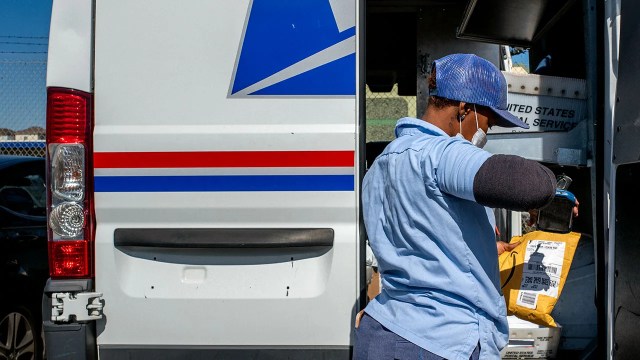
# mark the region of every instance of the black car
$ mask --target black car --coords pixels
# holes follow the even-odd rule
[[[43,357],[41,306],[43,289],[48,277],[47,237],[46,218],[45,160],[42,158],[0,155],[0,360],[39,359]]]

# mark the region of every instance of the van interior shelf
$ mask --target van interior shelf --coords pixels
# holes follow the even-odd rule
[[[546,0],[469,0],[462,21],[457,33],[458,38],[493,43],[528,47],[542,37],[549,29],[553,27],[572,6],[575,0],[550,1]]]

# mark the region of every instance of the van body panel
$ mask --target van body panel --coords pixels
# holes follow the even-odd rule
[[[92,0],[80,0],[60,1],[56,0],[52,7],[49,41],[46,82],[47,87],[63,87],[75,89],[91,93],[92,87],[91,76],[92,78],[93,4]]]
[[[353,320],[359,295],[358,264],[357,127],[355,29],[355,1],[341,7],[327,1],[313,1],[283,10],[276,1],[196,2],[182,3],[164,0],[150,5],[143,1],[113,1],[96,3],[95,62],[95,116],[94,147],[96,230],[96,290],[104,294],[105,318],[97,323],[98,346],[113,349],[134,346],[238,346],[243,347],[350,346]],[[223,243],[236,242],[234,229],[262,229],[301,234],[317,228],[333,230],[332,246],[312,246],[302,241],[279,247],[180,247],[180,229],[229,236]],[[124,229],[151,230],[171,229],[164,246],[135,246],[136,238],[123,246],[115,246],[114,234]],[[299,48],[282,46],[282,36],[298,42],[296,29],[317,34],[299,54]],[[350,81],[334,86],[328,74],[344,74]],[[271,15],[273,22],[272,38],[260,32]],[[253,230],[250,241],[260,243],[259,232]],[[316,20],[295,22],[303,14]],[[264,242],[270,244],[272,239],[265,230]],[[257,40],[272,41],[271,47]],[[289,20],[288,27],[277,27]],[[132,324],[130,319],[145,319]]]
[[[51,321],[45,327],[50,358],[74,352],[78,358],[116,359],[127,358],[349,358],[353,340],[353,318],[367,301],[365,272],[376,266],[373,259],[365,259],[365,236],[359,208],[359,186],[366,167],[390,139],[370,139],[367,126],[376,124],[392,137],[396,109],[407,109],[405,116],[421,116],[426,106],[427,80],[432,60],[453,52],[475,53],[504,68],[511,62],[510,49],[499,47],[491,37],[478,42],[456,38],[461,16],[474,11],[465,2],[405,2],[334,0],[281,1],[275,0],[201,1],[55,1],[47,85],[91,91],[93,111],[92,163],[95,216],[95,277],[79,288],[76,282],[52,280],[45,291],[44,309],[51,313],[52,294],[63,292],[94,292],[102,294],[103,319],[86,323]],[[557,174],[568,173],[575,179],[572,189],[583,205],[577,222],[586,236],[604,222],[597,215],[597,185],[603,177],[611,200],[609,258],[603,257],[604,236],[595,239],[595,263],[608,262],[608,338],[611,351],[618,342],[627,346],[620,354],[637,350],[628,344],[636,310],[630,293],[621,293],[615,282],[633,282],[634,229],[615,222],[634,218],[629,206],[615,197],[623,186],[633,186],[634,177],[616,180],[620,170],[612,161],[613,149],[632,150],[613,135],[617,75],[620,4],[621,0],[607,5],[608,42],[604,88],[609,91],[603,123],[594,104],[599,101],[600,77],[587,75],[585,119],[572,131],[489,133],[488,152],[518,155],[545,163]],[[560,47],[570,54],[571,73],[556,73],[557,78],[584,77],[583,63],[588,69],[601,54],[600,42],[580,59],[583,44],[574,32],[596,0],[567,3],[545,23],[542,43],[531,44],[531,60],[537,62],[546,54],[543,42],[561,38],[552,31],[571,39]],[[560,347],[583,359],[593,349],[596,327],[590,306],[578,315],[557,305],[567,321]],[[593,271],[585,267],[574,275],[587,278],[565,293],[566,300],[591,298]],[[497,1],[496,27],[513,18],[513,7]],[[518,234],[522,226],[519,213],[512,213],[505,237]],[[562,154],[572,154],[581,150],[579,161],[561,162]],[[585,25],[584,43],[595,43],[596,35]],[[625,264],[628,274],[615,279],[616,264]],[[593,131],[604,127],[605,139],[594,138]],[[622,308],[619,323],[614,320],[619,304]],[[637,174],[634,164],[623,175]],[[605,272],[596,266],[596,277]]]

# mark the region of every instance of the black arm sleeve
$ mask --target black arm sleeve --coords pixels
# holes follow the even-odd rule
[[[493,155],[481,166],[474,178],[473,190],[476,201],[482,205],[494,208],[503,208],[518,211],[526,211],[543,207],[551,201],[555,194],[556,182],[554,174],[549,169],[535,161],[525,159],[521,157],[512,155]]]

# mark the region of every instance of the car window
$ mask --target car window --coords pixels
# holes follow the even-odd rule
[[[3,169],[0,175],[0,206],[18,213],[27,215],[42,216],[46,215],[46,192],[44,174],[44,162],[43,163],[24,164]]]

